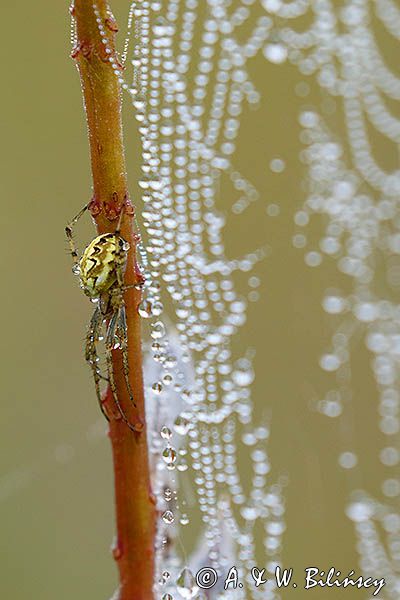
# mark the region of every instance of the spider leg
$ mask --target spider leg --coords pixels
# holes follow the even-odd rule
[[[123,365],[123,369],[125,381],[130,398],[132,403],[136,408],[136,405],[130,383],[129,378],[128,344],[127,333],[126,312],[124,303],[122,303],[118,310],[117,325],[118,339],[120,340],[120,344],[122,355]]]
[[[105,346],[105,350],[110,386],[113,396],[114,401],[123,420],[131,430],[136,432],[137,430],[129,421],[120,403],[115,382],[114,375],[112,357],[112,352],[115,342],[116,333],[119,314],[119,310],[117,309],[112,316],[108,327]],[[132,401],[135,406],[131,394],[130,387],[129,385],[128,390]]]
[[[120,236],[120,232],[122,223],[122,219],[125,212],[125,203],[121,208],[117,226],[114,232],[115,240],[115,267],[117,279],[118,288],[122,293],[124,286],[124,275],[127,257],[127,252],[129,249],[129,244],[124,240]]]
[[[109,328],[111,343],[115,337],[119,338],[122,354],[124,376],[126,385],[132,404],[136,407],[129,379],[129,367],[127,347],[128,343],[127,334],[126,314],[123,296],[124,291],[135,286],[124,284],[124,272],[126,256],[124,250],[117,241],[115,253],[115,266],[117,281],[117,287],[114,293],[114,317],[110,322]],[[123,214],[125,210],[125,203],[122,207],[117,227],[115,231],[116,240],[119,240],[120,230]]]
[[[122,293],[130,289],[138,289],[138,288],[140,284],[130,284],[128,285],[124,285],[120,288],[112,289],[108,292],[111,296],[120,296],[121,294]]]
[[[76,224],[88,208],[88,205],[85,205],[66,227],[65,230],[69,246],[70,253],[72,257],[73,261],[73,270],[77,267],[79,263],[78,254],[77,248],[73,239],[73,229]]]
[[[114,232],[116,242],[115,247],[115,267],[117,282],[117,287],[111,291],[112,301],[111,301],[114,311],[108,326],[106,341],[106,357],[108,368],[111,388],[113,393],[114,399],[121,416],[126,423],[134,432],[138,430],[130,424],[120,404],[118,397],[113,374],[112,353],[116,338],[119,342],[122,355],[122,364],[125,383],[132,404],[136,408],[132,390],[129,379],[128,345],[126,315],[123,294],[125,290],[136,286],[133,285],[124,286],[124,274],[126,262],[126,243],[120,237],[120,233],[122,222],[126,207],[124,202],[121,208],[117,226]]]
[[[104,379],[109,380],[102,375],[101,374],[98,365],[98,356],[96,346],[96,344],[99,339],[103,318],[99,307],[97,307],[94,312],[91,318],[86,337],[85,358],[91,368],[95,384],[96,393],[99,406],[105,418],[109,421],[109,417],[106,412],[103,404],[100,386],[100,380]]]
[[[125,201],[124,203],[121,207],[120,213],[118,221],[117,226],[114,233],[116,235],[114,236],[119,236],[122,223],[122,220],[125,212],[126,206]]]

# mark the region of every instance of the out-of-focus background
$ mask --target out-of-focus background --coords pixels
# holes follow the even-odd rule
[[[2,232],[2,381],[0,483],[1,538],[0,543],[0,597],[13,599],[66,600],[70,598],[109,599],[116,585],[116,572],[109,550],[114,530],[110,450],[82,349],[85,329],[91,308],[72,277],[63,226],[90,199],[91,185],[85,124],[78,76],[70,57],[68,3],[36,2],[3,5],[3,82],[1,98]],[[293,215],[303,200],[298,114],[300,106],[315,104],[329,116],[330,124],[339,131],[342,126],[340,109],[311,83],[306,100],[294,90],[305,78],[291,65],[275,65],[260,57],[251,63],[252,76],[262,95],[260,108],[252,112],[240,137],[236,163],[261,192],[261,199],[240,216],[231,213],[232,198],[222,193],[220,208],[228,214],[225,236],[228,255],[236,256],[268,244],[269,255],[256,271],[261,280],[260,300],[249,307],[249,320],[236,343],[256,348],[254,391],[257,415],[268,414],[272,420],[270,452],[275,474],[286,474],[287,529],[284,540],[283,565],[303,570],[306,566],[335,567],[345,572],[359,567],[353,528],[344,513],[350,489],[362,487],[374,493],[380,484],[382,467],[377,458],[380,440],[377,425],[375,384],[368,368],[369,358],[361,339],[357,340],[352,363],[354,380],[352,408],[343,428],[314,410],[322,394],[333,384],[317,364],[332,335],[332,324],[320,305],[325,289],[348,285],[332,261],[314,270],[304,264],[304,252],[292,247]],[[125,131],[133,196],[138,169],[137,132],[131,108],[125,110]],[[311,597],[353,600],[364,597],[360,590],[321,589],[306,592]],[[355,471],[339,469],[338,456],[345,451],[356,452],[363,466]],[[392,165],[397,157],[379,139],[375,147],[384,164]],[[112,2],[123,32],[128,8],[128,0]],[[79,226],[80,246],[93,236],[94,228],[87,221]],[[322,232],[315,225],[309,235],[309,245],[317,244]],[[286,162],[283,172],[272,171],[269,163],[277,158]],[[285,592],[285,598],[307,598],[303,589]]]

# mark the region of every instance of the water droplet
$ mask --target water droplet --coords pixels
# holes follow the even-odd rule
[[[267,214],[272,217],[278,216],[280,213],[280,207],[276,203],[272,203],[268,205],[266,209]]]
[[[156,321],[152,326],[151,337],[154,339],[159,339],[165,336],[165,328],[164,324],[160,321]]]
[[[282,6],[282,4],[281,0],[262,0],[262,3],[265,9],[266,10],[271,13],[278,13]]]
[[[393,447],[386,447],[381,451],[380,455],[381,461],[384,465],[389,466],[393,466],[397,465],[400,459],[400,452],[397,448]]]
[[[338,356],[334,354],[324,354],[320,359],[320,365],[323,370],[328,371],[336,371],[340,366],[340,360]]]
[[[162,596],[162,600],[173,600],[173,596],[171,594],[167,593]]]
[[[165,363],[165,367],[170,368],[176,367],[177,363],[176,357],[172,356],[173,355],[168,355],[166,358]]]
[[[181,518],[180,519],[180,523],[183,525],[187,525],[189,523],[189,519],[187,515],[186,514],[182,514]]]
[[[169,385],[172,383],[173,379],[173,377],[169,374],[165,374],[162,379],[164,384],[168,386]]]
[[[330,314],[339,314],[345,309],[346,303],[345,299],[339,296],[330,295],[325,297],[322,304],[325,311]]]
[[[347,506],[346,511],[347,516],[354,522],[362,522],[370,519],[373,515],[374,511],[372,503],[366,500],[360,500],[352,503]]]
[[[164,462],[168,465],[171,466],[176,462],[177,456],[176,450],[172,447],[171,446],[167,446],[164,450],[162,454]]]
[[[254,507],[243,507],[241,510],[241,514],[243,518],[247,521],[251,521],[256,520],[259,515],[259,514],[258,510]]]
[[[171,575],[170,574],[168,571],[163,571],[159,580],[159,582],[162,586],[163,585],[169,580]]]
[[[190,400],[191,394],[189,390],[185,389],[183,389],[181,393],[183,401],[189,402]]]
[[[77,263],[78,264],[74,264],[72,268],[72,273],[75,275],[80,275],[81,271],[80,265]]]
[[[174,428],[176,432],[180,435],[186,435],[189,429],[190,425],[189,421],[184,417],[182,416],[178,416],[175,421],[174,424]]]
[[[163,439],[167,439],[168,440],[171,438],[172,434],[171,430],[166,426],[163,426],[161,429],[160,434]]]
[[[254,445],[257,441],[257,439],[253,432],[247,432],[249,433],[244,433],[242,437],[242,440],[244,444],[249,446]]]
[[[160,302],[155,302],[152,307],[152,314],[157,317],[161,315],[163,311],[163,304]]]
[[[243,369],[236,369],[232,374],[233,381],[239,386],[244,387],[245,387],[249,385],[253,382],[254,378],[254,373],[252,370],[248,369],[247,370]]]
[[[358,460],[356,455],[352,452],[346,452],[340,453],[339,460],[339,464],[342,468],[349,469],[354,468],[357,464]]]
[[[142,100],[134,100],[132,103],[135,108],[140,111],[143,111],[145,108],[145,102]],[[138,62],[133,59],[132,61],[132,65],[134,62]],[[138,66],[136,65],[135,65],[133,66]]]
[[[161,394],[161,393],[163,389],[162,384],[159,382],[155,382],[152,386],[152,390],[157,394]]]
[[[152,304],[149,300],[145,300],[140,303],[140,304],[138,308],[138,312],[141,317],[144,318],[150,318],[152,315]]]
[[[180,574],[176,582],[178,591],[183,598],[189,600],[194,597],[197,593],[199,589],[196,583],[193,575],[191,571],[186,566]]]
[[[310,251],[305,255],[305,259],[304,259],[306,264],[311,267],[315,267],[320,265],[322,261],[322,255],[318,252],[314,251]]]
[[[279,173],[283,172],[286,166],[285,161],[279,158],[274,158],[270,163],[270,169],[275,173]]]
[[[164,493],[164,497],[167,502],[171,501],[172,497],[173,494],[171,489],[169,488],[165,488]]]
[[[263,50],[264,56],[272,63],[276,64],[280,64],[286,61],[288,53],[287,49],[284,45],[276,43],[270,43],[265,46]]]
[[[174,522],[174,515],[172,511],[168,510],[167,510],[163,513],[162,517],[162,521],[163,519],[164,523],[171,524]]]

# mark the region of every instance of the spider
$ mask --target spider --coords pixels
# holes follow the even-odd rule
[[[100,384],[101,380],[105,380],[109,383],[115,404],[122,419],[131,430],[137,431],[136,427],[131,424],[119,401],[114,376],[112,357],[112,350],[119,348],[122,354],[122,366],[124,378],[131,402],[136,407],[129,379],[129,368],[127,346],[127,335],[126,312],[123,294],[126,289],[134,286],[124,286],[124,276],[130,244],[122,238],[120,234],[124,205],[121,211],[115,232],[98,235],[85,249],[80,259],[73,237],[73,228],[88,208],[86,204],[72,220],[65,229],[73,262],[72,270],[75,275],[79,275],[81,287],[86,295],[97,304],[90,321],[86,336],[85,349],[85,357],[92,370],[98,403],[105,418],[109,421],[109,417],[106,412],[102,401]],[[105,350],[108,377],[103,376],[98,365],[99,359],[96,346],[101,337],[103,323],[106,323]]]

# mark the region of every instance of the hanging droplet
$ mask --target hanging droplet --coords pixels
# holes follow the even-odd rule
[[[152,307],[152,314],[157,317],[161,315],[163,311],[163,304],[160,302],[155,302]]]
[[[168,571],[163,571],[160,577],[159,582],[162,586],[163,585],[169,580],[171,575],[170,574]]]
[[[180,523],[183,525],[187,525],[189,523],[189,519],[187,515],[186,514],[182,514],[181,518],[180,519]]]
[[[151,337],[154,339],[159,339],[165,336],[165,328],[164,324],[160,321],[156,321],[152,326]]]
[[[276,64],[280,64],[286,61],[288,54],[287,48],[283,45],[278,43],[270,43],[265,46],[263,50],[264,56],[272,63]]]
[[[191,394],[189,390],[185,389],[183,389],[182,392],[182,399],[185,401],[189,402],[190,400]]]
[[[177,360],[175,356],[169,355],[166,358],[165,362],[165,366],[168,368],[174,368],[177,364]]]
[[[80,275],[81,271],[81,269],[79,263],[75,264],[74,264],[72,268],[72,271],[74,275]]]
[[[167,446],[164,450],[162,454],[164,462],[168,465],[166,466],[172,466],[176,462],[177,456],[176,450],[172,447],[171,446]]]
[[[161,429],[160,434],[162,438],[168,440],[171,438],[172,434],[171,430],[166,426],[163,426]]]
[[[358,523],[366,521],[372,518],[374,512],[374,508],[373,503],[367,500],[362,499],[353,502],[349,504],[346,508],[346,514],[351,521]]]
[[[170,385],[172,383],[173,379],[172,375],[171,375],[168,373],[163,376],[162,380],[165,385]]]
[[[189,600],[195,596],[199,590],[198,586],[197,586],[193,575],[189,568],[185,567],[180,574],[176,582],[178,591],[183,598]]]
[[[164,498],[168,503],[172,498],[172,490],[169,488],[165,488],[164,493]]]
[[[167,510],[163,513],[162,517],[162,521],[163,519],[164,523],[171,524],[174,522],[174,515],[172,511],[168,510]]]
[[[149,300],[145,300],[140,303],[140,304],[138,308],[138,312],[141,317],[144,318],[150,318],[152,315],[152,304]]]
[[[162,600],[173,600],[173,596],[171,594],[167,593],[162,596]]]
[[[135,108],[140,111],[144,111],[145,107],[145,102],[142,100],[134,100],[132,103]],[[132,63],[133,65],[134,60],[133,58]]]
[[[175,421],[174,424],[174,428],[176,432],[180,435],[185,435],[188,431],[190,426],[190,422],[186,418],[182,416],[178,416]]]
[[[232,378],[235,383],[239,386],[242,387],[246,387],[251,384],[254,379],[254,372],[250,369],[236,369],[232,374]]]
[[[162,384],[159,382],[155,382],[152,386],[152,390],[157,394],[161,394],[161,393],[163,389]]]

